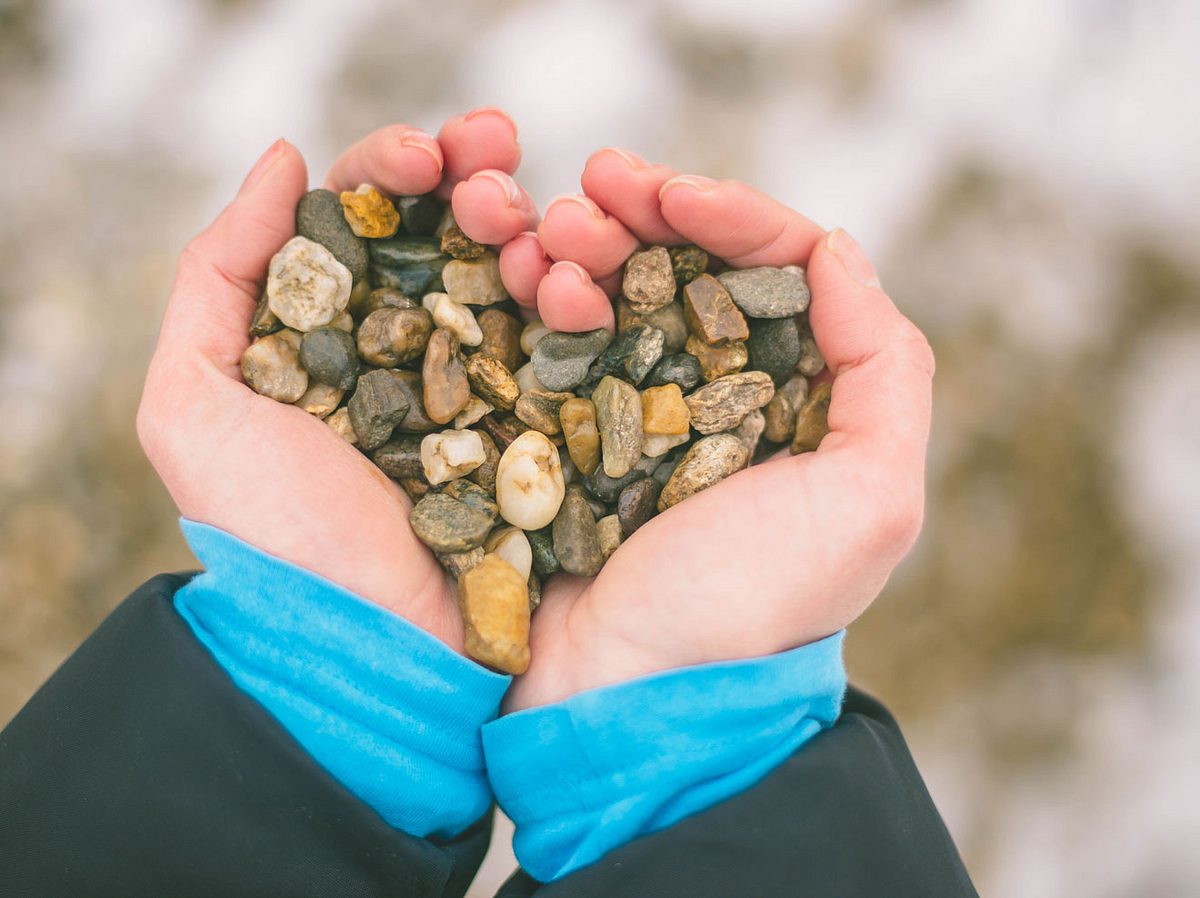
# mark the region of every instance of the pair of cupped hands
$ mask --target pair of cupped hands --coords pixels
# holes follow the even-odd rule
[[[549,578],[531,630],[532,664],[510,689],[506,707],[516,710],[558,701],[583,690],[677,667],[770,654],[818,640],[845,627],[865,610],[917,537],[923,515],[925,451],[930,422],[933,358],[926,339],[884,293],[870,261],[846,232],[826,230],[745,184],[682,174],[621,149],[600,149],[584,165],[581,194],[558,197],[542,215],[512,176],[522,155],[514,123],[499,109],[483,108],[447,120],[436,137],[402,124],[381,128],[350,148],[333,164],[324,186],[339,192],[368,182],[394,196],[436,192],[451,199],[457,223],[471,239],[499,248],[504,284],[520,306],[560,332],[612,327],[622,264],[641,245],[694,243],[735,267],[803,265],[812,291],[809,320],[833,381],[828,433],[817,452],[776,458],[738,473],[654,518],[625,541],[593,580],[561,574]],[[184,516],[223,529],[273,555],[302,566],[407,619],[461,652],[464,634],[451,582],[409,526],[410,501],[401,488],[318,418],[255,393],[242,383],[239,365],[270,258],[294,233],[294,209],[309,182],[298,150],[281,139],[256,163],[228,208],[183,250],[138,414],[138,433],[145,451]]]

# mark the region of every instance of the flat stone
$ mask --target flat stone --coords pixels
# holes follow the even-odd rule
[[[596,422],[595,407],[592,400],[577,397],[566,400],[560,407],[560,423],[565,439],[567,452],[577,469],[585,476],[593,473],[600,464],[600,440]]]
[[[631,255],[625,265],[622,287],[623,294],[635,311],[650,312],[673,301],[676,287],[670,255],[665,247],[657,246]]]
[[[629,381],[636,386],[641,383],[662,356],[664,344],[664,333],[657,328],[642,323],[631,327],[614,338],[590,366],[585,383],[594,385],[606,376],[613,375]]]
[[[465,429],[478,422],[486,415],[494,411],[494,407],[477,396],[472,394],[466,406],[454,417],[453,424],[456,429]]]
[[[255,392],[280,402],[291,403],[300,399],[308,389],[309,376],[301,364],[299,354],[302,336],[293,330],[282,330],[252,342],[242,355],[240,366],[244,381]]]
[[[643,432],[648,435],[669,435],[688,434],[690,427],[690,412],[684,400],[680,387],[675,384],[668,384],[663,386],[647,388],[641,394]]]
[[[393,367],[419,358],[426,349],[433,329],[432,316],[422,308],[385,307],[370,313],[360,325],[357,336],[357,347],[359,355],[370,364],[382,367]]]
[[[685,398],[692,417],[692,427],[702,434],[711,434],[735,428],[748,413],[767,404],[775,392],[770,376],[763,372],[752,371],[728,375],[702,387]]]
[[[531,428],[549,436],[554,436],[563,432],[560,421],[560,411],[564,403],[575,398],[572,393],[534,391],[521,394],[516,403],[514,412],[517,417]]]
[[[465,650],[467,655],[484,664],[509,674],[520,675],[528,669],[530,661],[529,636],[530,609],[527,581],[502,557],[487,554],[483,561],[460,576],[458,583],[458,604],[464,624]]]
[[[688,245],[669,248],[669,252],[672,264],[673,274],[677,285],[681,287],[694,280],[706,272],[709,262],[709,254],[695,245]]]
[[[813,377],[820,373],[826,366],[825,360],[816,342],[808,323],[804,321],[799,330],[800,350],[800,357],[796,365],[796,371],[807,377]]]
[[[742,341],[731,341],[715,346],[708,345],[700,337],[690,336],[686,344],[686,351],[697,359],[703,380],[707,383],[723,376],[741,371],[749,361],[749,355],[746,343]]]
[[[292,404],[310,414],[322,419],[336,410],[344,394],[344,390],[322,383],[310,380],[309,387],[301,397]]]
[[[549,333],[539,339],[531,355],[533,369],[537,379],[548,391],[571,391],[585,381],[591,364],[609,344],[613,338],[611,333],[603,328],[580,334],[555,332]]]
[[[801,356],[800,332],[795,317],[771,319],[751,319],[750,328],[751,334],[746,343],[750,368],[768,373],[776,386],[782,385],[791,376]]]
[[[385,474],[394,479],[425,478],[424,467],[421,456],[422,436],[414,434],[396,434],[384,444],[372,452],[371,457],[373,461]]]
[[[289,241],[271,258],[266,288],[270,310],[289,328],[304,332],[328,325],[345,309],[349,301],[352,280],[350,271],[323,246],[298,235]]]
[[[508,296],[501,279],[498,257],[492,253],[488,253],[476,261],[451,260],[442,271],[442,280],[451,299],[465,305],[487,306],[506,300]]]
[[[553,549],[552,525],[535,530],[525,531],[532,553],[532,569],[536,575],[544,578],[559,571],[561,567]]]
[[[465,552],[436,554],[435,556],[445,571],[457,580],[462,574],[475,567],[482,562],[486,554],[482,547],[478,547]]]
[[[396,197],[395,204],[400,216],[403,230],[410,235],[429,236],[435,233],[443,219],[447,206],[433,194]]]
[[[680,460],[660,494],[657,505],[659,512],[664,511],[695,494],[714,485],[744,467],[749,459],[742,441],[732,434],[721,433],[699,439]]]
[[[663,358],[652,370],[644,381],[643,386],[652,387],[676,383],[684,393],[691,392],[703,379],[701,364],[695,355],[688,353],[678,353]]]
[[[371,266],[388,269],[402,269],[410,267],[437,263],[440,272],[450,260],[441,252],[440,241],[434,238],[402,235],[391,238],[368,241],[367,246]]]
[[[453,331],[462,345],[474,347],[479,346],[483,338],[482,332],[471,310],[451,299],[447,294],[439,293],[432,312],[434,325]]]
[[[561,507],[553,521],[552,531],[554,551],[562,570],[575,575],[591,577],[598,573],[604,562],[595,518],[581,487],[574,485],[567,489]]]
[[[319,383],[341,390],[347,390],[354,386],[359,373],[359,356],[354,338],[343,330],[332,325],[305,333],[301,341],[299,355],[300,362],[311,378]]]
[[[448,430],[424,435],[421,444],[420,455],[424,476],[431,485],[441,484],[467,475],[486,460],[486,455],[481,439],[477,433],[467,430]]]
[[[482,512],[488,515],[494,527],[499,520],[498,504],[492,495],[482,487],[469,479],[459,478],[449,482],[442,488],[442,492],[474,509]]]
[[[797,413],[794,436],[789,450],[793,455],[816,450],[824,437],[830,432],[827,417],[830,403],[832,386],[828,383],[821,383],[812,388],[807,398]]]
[[[682,351],[689,334],[684,317],[682,305],[678,302],[673,301],[653,311],[643,313],[634,311],[626,299],[620,298],[617,305],[617,333],[621,334],[640,324],[657,328],[663,332],[663,354],[673,354]]]
[[[611,503],[616,501],[622,489],[636,480],[650,475],[660,463],[658,459],[643,456],[627,473],[620,477],[614,478],[606,475],[602,467],[598,467],[596,471],[584,478],[583,484],[586,488],[589,494],[604,503]]]
[[[644,456],[655,458],[661,457],[674,448],[688,442],[691,436],[690,432],[671,435],[648,435],[644,436],[642,452]]]
[[[345,219],[356,236],[364,238],[386,238],[395,234],[400,225],[400,216],[393,204],[372,185],[362,184],[354,191],[344,191],[339,195]]]
[[[657,500],[661,490],[661,485],[651,477],[644,477],[631,483],[620,491],[616,504],[616,512],[622,532],[626,538],[631,535],[657,513]]]
[[[741,440],[746,450],[748,459],[753,459],[765,428],[765,417],[761,409],[755,409],[748,413],[737,426],[730,432]]]
[[[523,434],[530,431],[529,427],[510,413],[497,412],[486,416],[479,421],[479,426],[491,435],[502,452],[518,438]]]
[[[355,391],[348,403],[350,421],[361,447],[368,452],[385,444],[395,428],[404,418],[409,409],[409,395],[402,384],[387,369],[378,369],[364,374],[358,379]]]
[[[625,475],[640,458],[643,440],[641,399],[636,389],[628,383],[611,376],[606,376],[598,384],[592,396],[596,412],[597,428],[600,436],[603,468],[608,476],[616,478]]]
[[[806,279],[801,270],[793,268],[788,270],[771,267],[760,267],[749,269],[726,271],[717,278],[729,293],[736,305],[749,317],[764,319],[777,319],[790,317],[805,311],[810,303],[810,294]]]
[[[357,438],[349,419],[349,412],[347,408],[341,407],[324,419],[326,424],[336,433],[351,445],[357,445]]]
[[[501,455],[492,437],[487,432],[475,431],[479,436],[484,449],[485,461],[471,472],[468,477],[491,495],[495,497],[497,469]]]
[[[253,338],[267,336],[283,328],[283,324],[270,309],[268,296],[264,288],[253,314],[248,334]]]
[[[436,553],[448,553],[465,552],[482,545],[493,525],[493,520],[486,512],[470,506],[444,493],[430,491],[415,504],[410,514],[410,523],[415,535],[426,545]]]
[[[356,320],[361,321],[373,312],[383,308],[405,308],[409,309],[420,308],[420,304],[416,300],[393,287],[382,287],[367,290],[356,303],[356,293],[360,293],[360,285],[353,287],[350,304],[348,308]]]
[[[797,374],[788,379],[783,385],[777,388],[774,395],[764,410],[765,425],[763,435],[767,440],[777,443],[789,442],[794,434],[797,414],[808,395],[808,386],[805,378]]]
[[[532,550],[524,531],[512,526],[496,527],[485,542],[483,547],[488,554],[494,554],[502,558],[515,568],[527,580],[532,572]]]
[[[429,339],[422,367],[423,401],[425,411],[429,418],[439,424],[449,423],[465,406],[472,395],[464,363],[459,351],[458,339],[453,332],[443,328],[436,328]]]
[[[745,340],[750,334],[746,321],[726,290],[717,279],[705,274],[683,287],[685,319],[691,332],[710,345],[731,341]]]
[[[482,311],[477,318],[482,335],[478,354],[499,361],[510,372],[514,372],[525,362],[520,343],[521,324],[515,317],[499,309],[489,308]]]
[[[480,398],[498,410],[512,411],[521,393],[515,380],[503,363],[491,357],[477,353],[466,359],[465,368],[471,388]]]
[[[469,238],[457,225],[453,225],[443,232],[440,239],[440,248],[442,252],[457,260],[470,261],[482,258],[488,251],[487,246],[478,243]]]
[[[538,341],[552,331],[539,319],[534,319],[526,324],[521,331],[520,340],[520,347],[525,356],[531,356]]]
[[[596,521],[596,525],[602,557],[605,562],[613,555],[623,540],[623,533],[617,514],[609,514],[601,517]]]
[[[496,478],[496,496],[501,515],[507,522],[524,530],[536,530],[549,524],[555,517],[563,500],[565,487],[557,449],[546,436],[536,431],[528,431],[515,439],[504,451],[498,466]]]
[[[297,234],[324,247],[348,270],[354,282],[363,281],[367,277],[369,259],[365,241],[355,234],[345,218],[342,205],[338,195],[329,190],[317,189],[304,194],[297,204],[295,220]]]

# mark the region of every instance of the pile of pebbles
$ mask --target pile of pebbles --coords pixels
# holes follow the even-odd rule
[[[255,392],[311,413],[365,454],[412,497],[411,527],[456,581],[469,655],[490,666],[516,675],[529,667],[529,616],[539,603],[543,579],[558,571],[594,577],[620,544],[654,516],[786,445],[793,454],[815,450],[826,432],[830,385],[808,386],[825,365],[804,318],[810,297],[803,269],[794,267],[733,270],[695,246],[653,247],[632,255],[625,265],[615,335],[603,329],[579,334],[552,332],[538,320],[524,322],[501,282],[498,256],[459,230],[446,203],[431,195],[389,198],[367,184],[353,192],[310,191],[297,204],[296,235],[273,257],[241,364],[244,380]]]

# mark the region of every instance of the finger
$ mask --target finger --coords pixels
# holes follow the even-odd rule
[[[536,308],[539,285],[549,272],[552,262],[542,248],[535,233],[528,231],[516,236],[502,247],[499,258],[501,277],[507,291],[520,306],[531,309]]]
[[[820,227],[767,195],[737,181],[718,181],[691,175],[675,177],[664,183],[660,192],[662,216],[681,236],[736,267],[767,265],[804,264],[824,232]]]
[[[583,332],[601,328],[614,329],[615,323],[611,301],[606,293],[578,264],[568,261],[561,261],[554,264],[538,286],[537,295],[539,317],[551,330],[569,332]]]
[[[495,169],[487,169],[474,174],[453,188],[452,206],[456,223],[474,241],[493,246],[504,245],[518,235],[535,227],[538,219],[536,208],[531,198],[509,174]]]
[[[638,240],[617,218],[607,214],[589,198],[579,195],[566,195],[558,198],[551,203],[537,231],[539,240],[548,254],[557,261],[570,261],[580,266],[596,281],[607,282],[604,286],[615,286],[621,266],[638,247]]]
[[[294,233],[295,208],[307,185],[307,173],[301,153],[282,139],[270,147],[250,173],[233,202],[225,208],[212,225],[190,242],[181,255],[156,354],[169,360],[197,350],[230,376],[237,376],[241,355],[248,343],[248,328],[272,256]]]
[[[580,180],[584,193],[606,212],[620,220],[642,243],[649,245],[670,245],[684,242],[683,238],[663,219],[659,194],[663,184],[678,174],[674,169],[663,165],[651,165],[630,151],[610,146],[590,156]]]
[[[495,107],[482,107],[448,120],[439,132],[438,138],[445,160],[444,180],[438,192],[445,198],[449,198],[455,185],[479,171],[492,169],[511,174],[517,170],[521,157],[516,125],[506,113]]]
[[[442,148],[432,136],[411,126],[399,124],[379,129],[346,150],[333,164],[324,182],[325,189],[336,191],[352,190],[367,182],[392,195],[417,195],[432,191],[442,179],[444,160]]]

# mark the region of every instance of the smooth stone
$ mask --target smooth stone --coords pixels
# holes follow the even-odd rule
[[[353,316],[348,311],[344,311],[333,319],[329,326],[343,331],[349,334],[353,334],[355,323]]]
[[[465,368],[471,388],[480,398],[497,409],[504,411],[512,411],[521,393],[517,383],[504,364],[494,358],[477,353],[467,358]]]
[[[709,254],[695,245],[688,245],[669,248],[669,252],[676,284],[681,287],[694,280],[706,272],[709,262]]]
[[[827,419],[832,387],[830,383],[822,383],[813,387],[807,398],[798,411],[793,439],[789,450],[793,455],[816,450],[824,437],[830,432]]]
[[[423,398],[424,409],[429,418],[439,424],[449,423],[465,406],[472,395],[464,363],[460,354],[458,340],[452,331],[442,328],[436,328],[428,340],[422,368]]]
[[[614,338],[607,329],[598,329],[584,333],[571,333],[551,332],[542,337],[537,343],[531,355],[532,365],[537,379],[548,391],[570,391],[584,382],[588,375],[589,367]]]
[[[441,252],[439,240],[429,237],[418,237],[402,235],[393,238],[368,241],[367,248],[372,266],[389,269],[403,269],[411,266],[441,263],[440,271],[450,260]]]
[[[648,388],[641,393],[642,416],[642,427],[645,435],[670,435],[687,434],[690,428],[690,411],[684,400],[680,387],[674,383],[662,386]]]
[[[397,481],[409,498],[415,503],[429,493],[432,488],[422,477],[418,478],[404,478]]]
[[[468,551],[482,545],[493,525],[493,518],[485,512],[442,492],[429,492],[415,504],[410,515],[410,523],[415,534],[424,544],[437,553],[451,553]]]
[[[752,371],[728,375],[717,379],[692,393],[684,399],[692,415],[692,427],[702,434],[711,434],[735,428],[748,413],[767,404],[774,394],[774,387],[769,375],[763,372]]]
[[[560,421],[560,410],[565,402],[574,398],[573,394],[564,392],[549,392],[535,391],[521,394],[516,403],[514,411],[516,417],[533,429],[549,436],[555,436],[563,432]]]
[[[450,553],[442,553],[435,556],[445,571],[457,580],[462,574],[475,567],[483,561],[485,554],[483,547],[477,547],[466,552]]]
[[[779,443],[790,442],[794,433],[797,414],[808,395],[808,381],[802,376],[797,374],[788,379],[783,385],[777,388],[774,395],[764,410],[765,425],[763,435],[768,441]]]
[[[559,451],[560,465],[563,472],[564,482],[568,485],[579,480],[580,476],[578,470],[565,445],[565,437],[564,440],[564,445],[558,447]]]
[[[677,384],[684,393],[689,392],[702,382],[703,378],[701,365],[697,357],[689,353],[678,353],[663,358],[648,375],[643,385],[649,387],[655,387],[670,384]]]
[[[809,325],[805,322],[801,325],[799,333],[800,347],[800,357],[796,365],[796,371],[807,377],[813,377],[820,373],[826,366],[825,360],[816,342]]]
[[[299,354],[302,336],[294,331],[285,329],[261,338],[250,344],[242,355],[240,366],[244,381],[255,392],[280,402],[291,403],[300,399],[308,389],[309,376],[301,364]]]
[[[648,435],[644,438],[642,451],[644,456],[655,458],[661,457],[674,448],[688,442],[691,436],[690,432],[680,433],[681,434],[653,435]]]
[[[585,493],[585,497],[594,518],[597,522],[608,513],[608,506],[604,503]]]
[[[377,369],[364,374],[358,379],[356,388],[347,405],[351,424],[362,448],[368,452],[386,443],[396,426],[403,420],[409,409],[410,401],[409,394],[388,369]]]
[[[621,490],[616,502],[616,512],[622,532],[626,538],[631,535],[657,513],[657,500],[662,487],[653,477],[644,477],[631,483]]]
[[[353,290],[349,309],[357,320],[362,321],[373,312],[383,308],[401,308],[410,309],[419,308],[420,304],[416,300],[393,287],[380,287],[368,290],[356,304],[354,293],[360,289],[357,284]]]
[[[264,288],[253,314],[249,330],[249,334],[252,338],[263,337],[276,332],[285,326],[270,309],[268,296]]]
[[[523,393],[533,391],[548,392],[547,388],[537,379],[532,362],[529,362],[517,369],[513,374],[514,379],[518,386],[519,392]]]
[[[521,324],[515,317],[499,309],[487,308],[480,313],[477,320],[482,335],[478,354],[499,361],[509,372],[514,372],[525,362],[520,343]]]
[[[372,460],[385,474],[394,479],[425,478],[425,473],[421,454],[422,436],[414,434],[397,434],[371,453]]]
[[[651,312],[642,313],[634,311],[627,301],[622,298],[617,303],[617,329],[618,335],[637,325],[642,324],[657,328],[663,332],[663,354],[668,355],[682,351],[689,334],[681,303],[673,301]]]
[[[532,356],[535,347],[539,340],[552,331],[539,319],[534,319],[526,324],[520,334],[520,347],[525,356]]]
[[[527,578],[522,578],[513,566],[498,555],[486,555],[482,562],[461,575],[458,582],[458,604],[464,624],[465,648],[467,655],[484,664],[512,675],[520,675],[529,668],[530,652],[528,643],[530,614]]]
[[[552,525],[535,530],[525,531],[532,552],[532,567],[535,575],[545,578],[559,571],[561,567],[553,549]]]
[[[574,485],[566,491],[561,507],[553,521],[552,530],[554,551],[562,570],[575,575],[591,577],[598,573],[604,562],[595,516],[581,488]]]
[[[492,252],[475,261],[451,260],[442,271],[442,280],[451,299],[465,305],[487,306],[506,300],[508,296],[501,279],[498,257]]]
[[[344,216],[342,204],[338,195],[329,190],[317,189],[304,194],[297,204],[295,217],[296,231],[298,235],[323,246],[347,269],[355,282],[366,280],[368,272],[369,257],[365,241],[354,233]]]
[[[350,272],[326,247],[298,235],[288,241],[272,258],[269,265],[266,291],[270,309],[287,327],[304,332],[328,325],[345,309],[349,301],[352,281]]]
[[[606,376],[600,382],[591,396],[595,406],[597,427],[600,436],[603,469],[608,476],[618,478],[626,474],[641,457],[643,435],[641,399],[636,389],[626,382],[611,376]]]
[[[750,362],[746,343],[742,341],[732,341],[714,346],[707,345],[700,337],[689,336],[686,346],[686,351],[697,359],[703,381],[707,383],[729,374],[738,373]]]
[[[483,337],[482,331],[470,309],[454,301],[446,294],[440,293],[432,311],[433,320],[436,326],[448,329],[455,333],[462,345],[474,347],[481,345]]]
[[[421,441],[420,457],[425,478],[432,485],[444,483],[467,475],[487,459],[479,434],[469,430],[448,430],[437,433],[426,434]]]
[[[351,445],[358,445],[357,437],[350,422],[348,408],[342,407],[324,419],[326,424],[336,433]]]
[[[676,287],[671,258],[666,247],[657,246],[643,251],[633,253],[626,262],[623,276],[622,291],[632,308],[640,312],[650,312],[673,301]]]
[[[488,251],[487,246],[477,243],[467,236],[456,224],[444,230],[440,238],[440,248],[442,252],[458,260],[469,261],[476,260],[484,256]]]
[[[429,236],[434,234],[442,221],[447,205],[431,194],[396,197],[395,204],[400,215],[402,227],[407,234],[417,236]]]
[[[510,413],[497,412],[486,416],[480,420],[479,425],[492,436],[501,451],[505,450],[519,437],[523,434],[530,431],[529,427]]]
[[[662,358],[664,343],[664,333],[657,328],[642,323],[631,327],[614,338],[590,366],[585,383],[594,385],[604,377],[613,375],[629,381],[636,386],[642,382],[653,367]]]
[[[602,557],[605,562],[613,555],[623,540],[623,532],[617,514],[609,514],[598,519],[596,525]]]
[[[748,458],[752,460],[757,449],[765,428],[765,417],[761,409],[755,409],[748,413],[737,426],[730,432],[741,440],[746,450]]]
[[[362,322],[357,333],[357,353],[367,362],[375,366],[391,368],[419,358],[427,347],[433,328],[432,316],[425,309],[386,307],[370,313]]]
[[[561,428],[565,438],[567,452],[577,469],[585,476],[593,473],[600,464],[600,439],[597,427],[594,403],[589,399],[574,397],[562,403],[559,414]]]
[[[443,487],[442,492],[472,508],[487,514],[495,527],[499,519],[498,505],[494,498],[487,490],[468,478],[459,478],[451,481]]]
[[[657,504],[658,511],[662,512],[695,494],[714,485],[744,467],[749,459],[742,441],[732,434],[720,433],[699,439],[680,460],[660,494]]]
[[[306,333],[302,338],[299,353],[300,362],[312,379],[322,384],[342,390],[353,388],[360,370],[358,352],[354,338],[346,331],[333,326],[328,326]]]
[[[748,316],[761,319],[776,319],[787,318],[805,311],[810,303],[810,293],[805,276],[796,269],[788,270],[772,267],[758,267],[749,269],[728,271],[719,275],[717,279],[726,289],[736,305]]]
[[[439,423],[432,420],[426,413],[423,403],[423,384],[420,372],[402,369],[390,370],[393,381],[402,392],[409,404],[408,411],[395,429],[403,433],[426,433],[439,429]]]
[[[658,464],[654,469],[650,476],[659,484],[660,488],[668,482],[675,469],[686,453],[687,449],[679,448],[666,455]]]
[[[387,238],[395,234],[400,225],[400,216],[393,204],[373,186],[369,184],[362,184],[354,191],[343,191],[339,197],[343,210],[344,217],[355,235],[362,238]]]
[[[344,390],[322,383],[310,381],[310,385],[304,394],[297,400],[293,404],[304,411],[322,419],[331,414],[338,406],[344,394]]]
[[[716,278],[705,274],[686,285],[683,289],[685,319],[691,332],[710,345],[731,341],[745,340],[749,335],[749,329],[745,319],[726,290]]]
[[[793,373],[801,355],[800,331],[795,317],[773,319],[751,319],[750,328],[751,334],[746,343],[749,367],[769,374],[776,386],[782,385]]]
[[[532,572],[532,550],[524,531],[512,526],[502,526],[494,529],[483,545],[487,554],[494,554],[502,558],[515,568],[527,580]]]
[[[491,495],[495,497],[497,470],[501,454],[491,436],[487,432],[475,431],[479,436],[484,449],[485,461],[468,475],[469,479],[481,487]]]
[[[584,485],[590,494],[602,502],[611,503],[616,501],[622,489],[634,481],[643,477],[649,476],[659,464],[659,459],[643,456],[626,474],[617,478],[609,477],[601,467],[584,479]]]
[[[540,605],[542,598],[542,583],[536,573],[531,573],[527,583],[529,598],[529,606],[531,614]]]
[[[507,522],[524,530],[535,530],[550,524],[557,514],[566,492],[557,449],[543,433],[528,430],[515,439],[504,451],[498,466],[496,478],[496,496],[501,515]]]
[[[494,411],[494,407],[477,396],[472,394],[467,404],[454,418],[453,423],[455,429],[465,429],[477,423],[486,415]]]
[[[446,263],[445,258],[434,261],[403,267],[371,266],[371,276],[377,287],[393,288],[411,296],[418,296],[430,291],[440,291],[442,287],[441,273]]]

